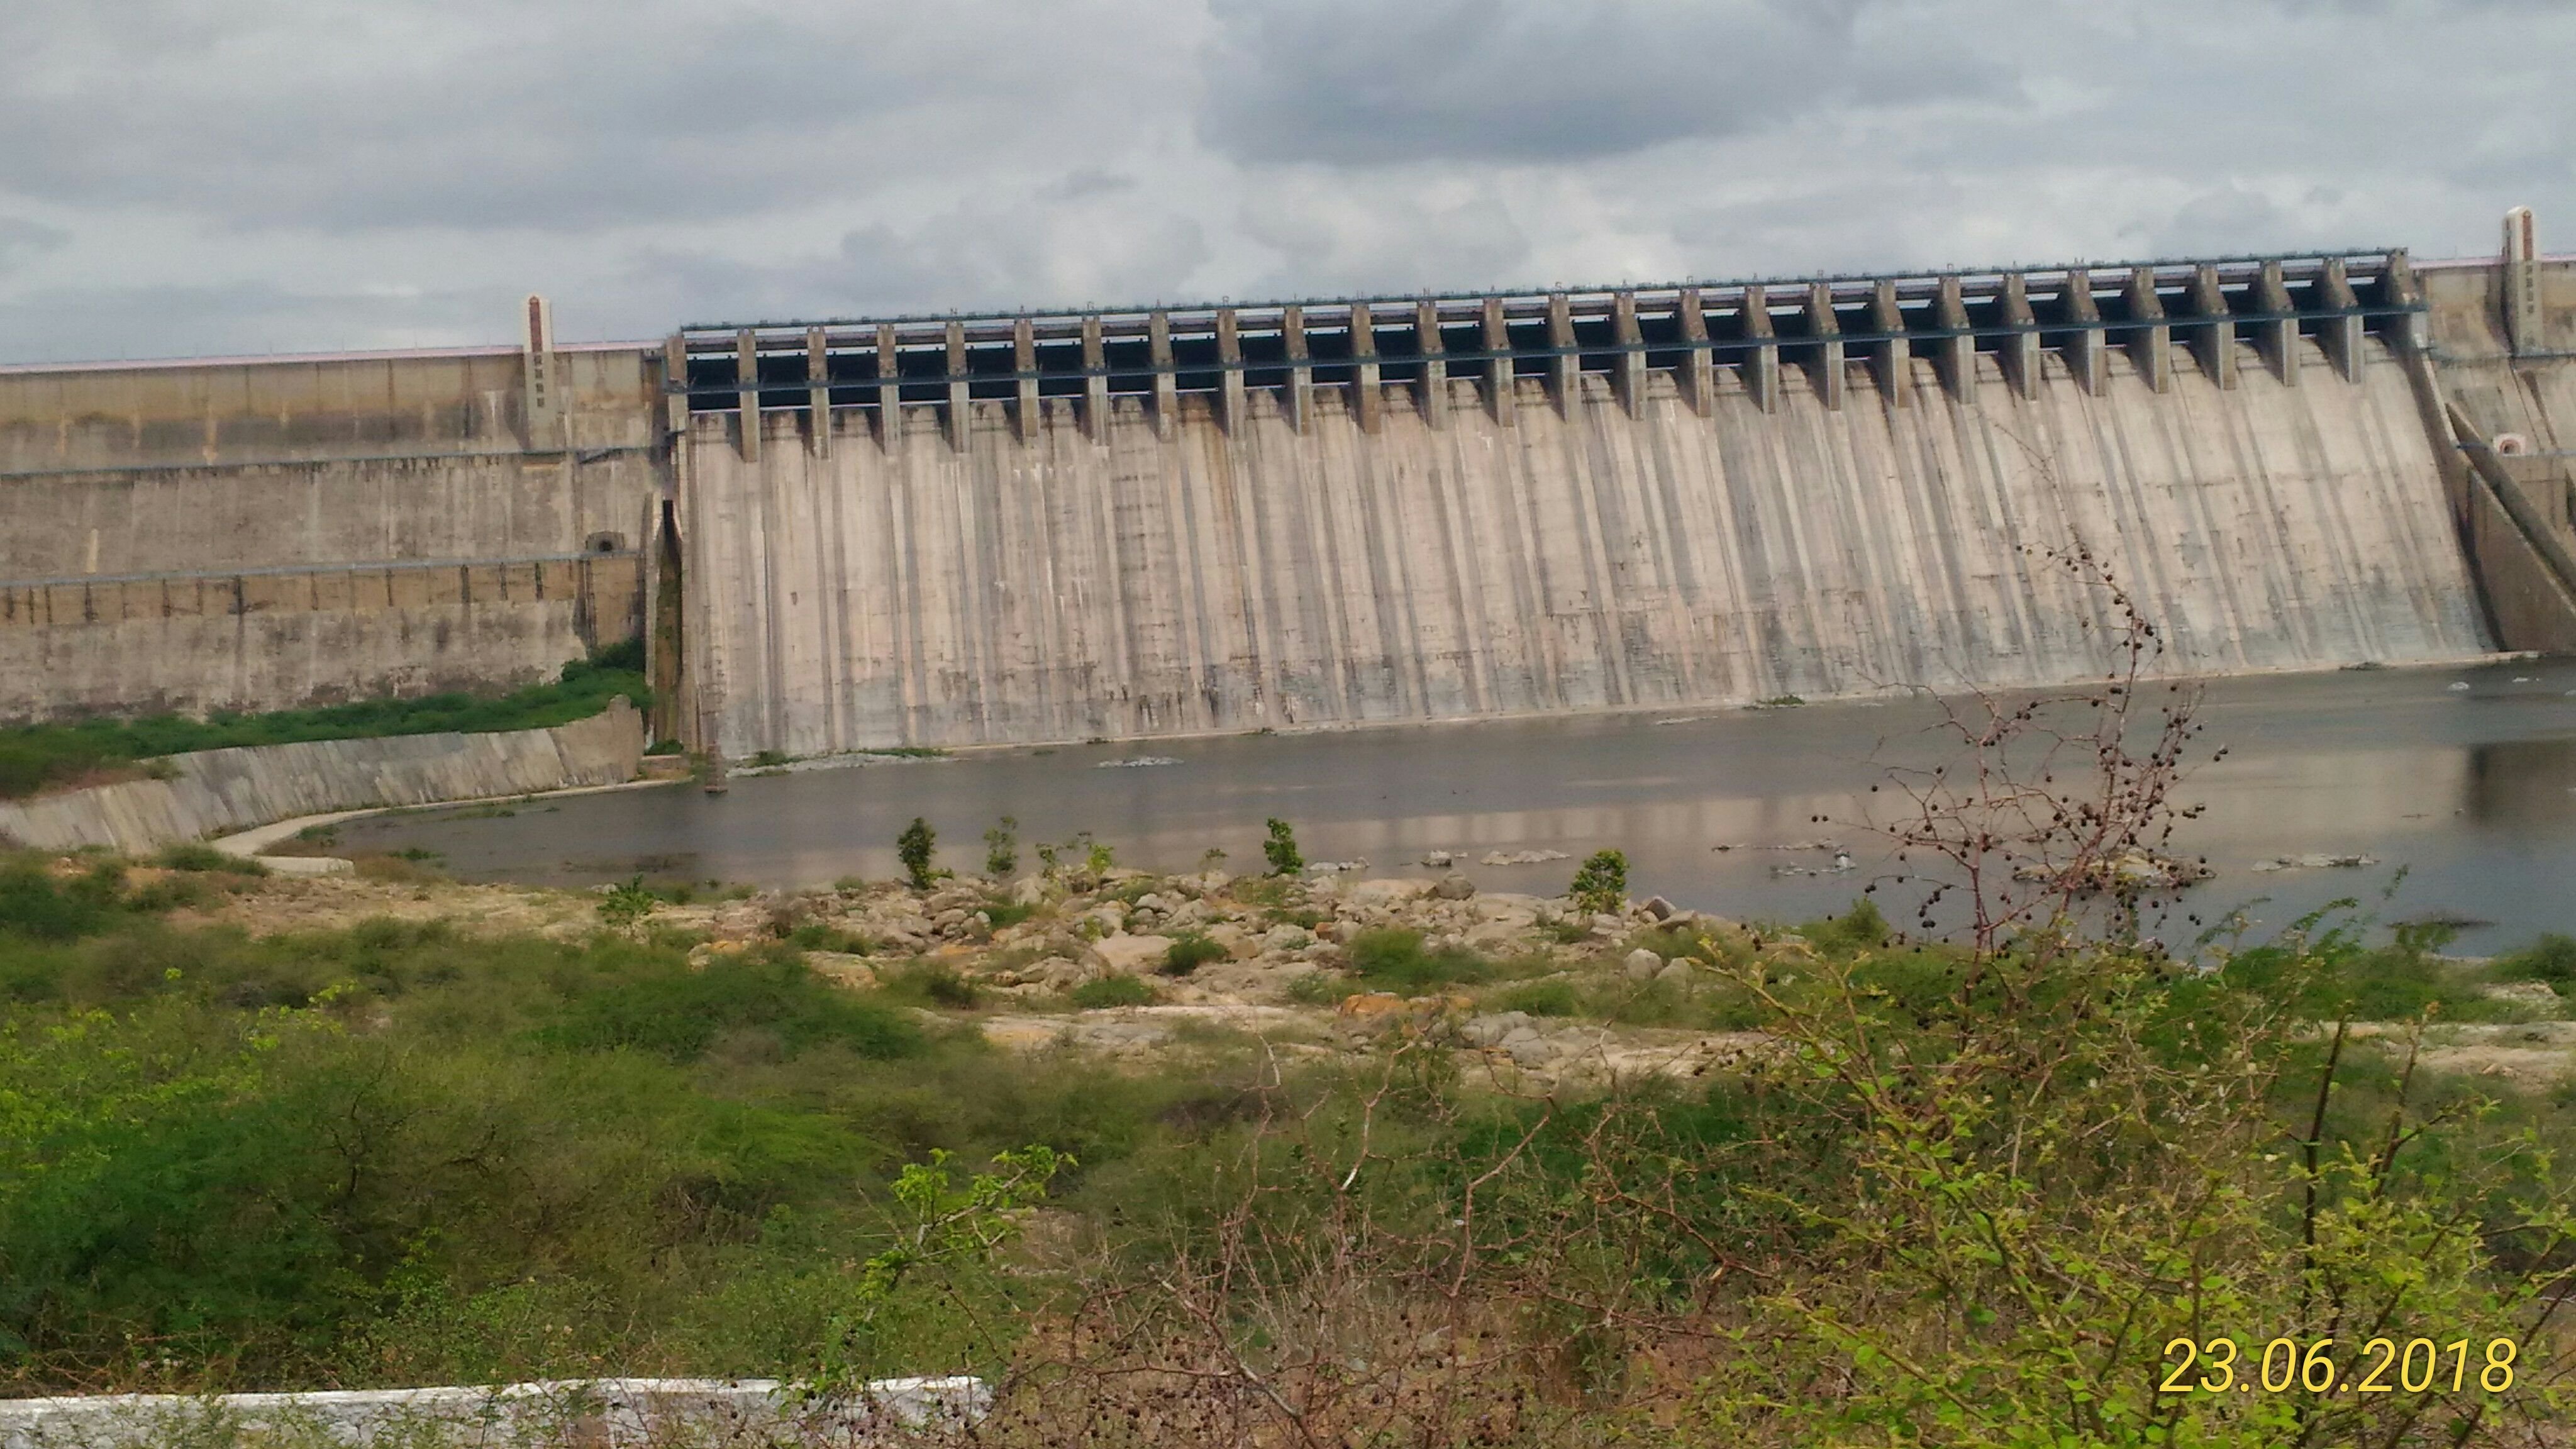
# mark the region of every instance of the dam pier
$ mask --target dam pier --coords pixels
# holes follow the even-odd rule
[[[2465,660],[2502,650],[2576,651],[2576,261],[2540,255],[2528,213],[2515,214],[2498,257],[2428,264],[2397,250],[1984,271],[975,317],[904,317],[684,328],[659,343],[562,345],[533,297],[516,347],[0,369],[0,720],[153,710],[252,710],[533,681],[586,649],[643,636],[656,686],[654,733],[727,756],[1094,739],[2044,685],[2100,674],[2117,644],[2103,593],[2061,560],[2089,554],[2161,629],[2164,669],[2207,675]]]

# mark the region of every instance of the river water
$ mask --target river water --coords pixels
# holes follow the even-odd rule
[[[1235,872],[1258,868],[1265,817],[1290,819],[1309,861],[1367,860],[1370,874],[1437,874],[1416,862],[1444,849],[1484,888],[1557,893],[1582,855],[1615,846],[1630,857],[1632,890],[1738,918],[1793,920],[1839,911],[1891,863],[1867,820],[1890,810],[1889,767],[1957,761],[1936,701],[1902,700],[1772,709],[1594,716],[973,752],[956,758],[736,777],[724,796],[682,786],[521,803],[507,816],[482,807],[377,817],[341,827],[341,850],[434,850],[458,878],[579,886],[632,876],[799,886],[897,873],[892,840],[916,814],[936,826],[948,867],[979,867],[982,832],[1004,814],[1017,817],[1024,869],[1035,864],[1027,843],[1089,832],[1133,866],[1194,870],[1213,847]],[[2183,910],[2210,921],[2241,907],[2260,932],[2338,896],[2360,896],[2383,921],[2440,915],[2469,923],[2454,950],[2509,950],[2543,931],[2576,932],[2576,661],[2512,661],[2467,667],[2244,678],[2208,682],[2194,716],[2202,725],[2178,799],[2205,807],[2174,836],[2175,853],[2205,856],[2218,874],[2189,893]],[[2311,854],[2374,856],[2373,867],[2254,870],[2264,860]],[[1486,854],[1554,850],[1568,858],[1533,864],[1483,864]]]

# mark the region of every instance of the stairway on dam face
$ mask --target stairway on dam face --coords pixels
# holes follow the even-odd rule
[[[1442,428],[1398,391],[1369,432],[1341,388],[1318,389],[1303,431],[1265,391],[1230,432],[1199,399],[1183,399],[1167,429],[1140,400],[1116,399],[1096,440],[1070,403],[1045,402],[1027,441],[1001,404],[973,405],[961,450],[930,409],[910,410],[891,449],[858,434],[815,449],[781,416],[750,459],[722,415],[692,418],[684,467],[700,701],[727,753],[1025,741],[1928,690],[2003,688],[2093,678],[2113,666],[2117,627],[2105,596],[2048,556],[2089,547],[2164,632],[2171,671],[2226,672],[2465,658],[2489,647],[2404,364],[2373,337],[2347,376],[2311,341],[2294,348],[2295,386],[2251,359],[2230,388],[2186,365],[2158,393],[2125,351],[2098,357],[2097,392],[2052,350],[2027,384],[1981,353],[1967,388],[1946,388],[1933,357],[1908,357],[1892,391],[1857,367],[1837,409],[1801,370],[1783,370],[1773,411],[1725,372],[1702,418],[1666,373],[1648,372],[1632,411],[1615,375],[1577,374],[1561,410],[1538,379],[1518,381],[1509,428],[1460,381]]]

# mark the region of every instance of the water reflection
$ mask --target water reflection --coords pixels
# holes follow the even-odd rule
[[[1893,797],[1868,793],[1891,765],[1944,758],[1938,706],[1915,702],[1664,718],[1621,716],[1004,751],[960,759],[739,779],[725,798],[679,788],[564,799],[499,818],[389,817],[344,828],[348,849],[435,849],[460,876],[582,885],[636,874],[791,885],[897,873],[891,841],[914,814],[931,819],[959,865],[995,817],[1016,815],[1026,842],[1092,832],[1137,866],[1185,870],[1215,846],[1240,870],[1257,861],[1265,816],[1294,820],[1309,860],[1367,859],[1375,872],[1404,873],[1430,851],[1450,851],[1486,889],[1559,891],[1581,855],[1611,845],[1629,853],[1638,887],[1741,917],[1794,918],[1838,910],[1889,863],[1859,821]],[[2576,698],[2576,665],[2519,663],[2460,671],[2393,671],[2224,681],[2210,686],[2183,800],[2206,808],[2176,841],[2220,870],[2189,903],[2204,918],[2262,896],[2257,918],[2275,924],[2342,894],[2374,897],[2400,864],[2412,868],[2387,913],[2446,913],[2498,923],[2463,947],[2516,943],[2541,929],[2576,931]],[[1856,856],[1851,875],[1781,875],[1779,845],[1836,837]],[[2306,853],[2369,854],[2385,863],[2373,871],[2252,872],[2258,860]],[[1540,865],[1483,865],[1487,853],[1562,850],[1569,859]],[[1169,767],[1097,768],[1149,755],[1180,760]]]

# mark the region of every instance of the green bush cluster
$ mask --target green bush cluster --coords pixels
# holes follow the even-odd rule
[[[557,681],[490,697],[452,692],[412,699],[387,699],[250,715],[219,713],[202,720],[176,714],[0,728],[0,798],[20,798],[98,770],[168,755],[220,748],[445,732],[486,732],[552,727],[595,715],[620,694],[641,705],[650,698],[641,642],[629,641],[564,666]]]

